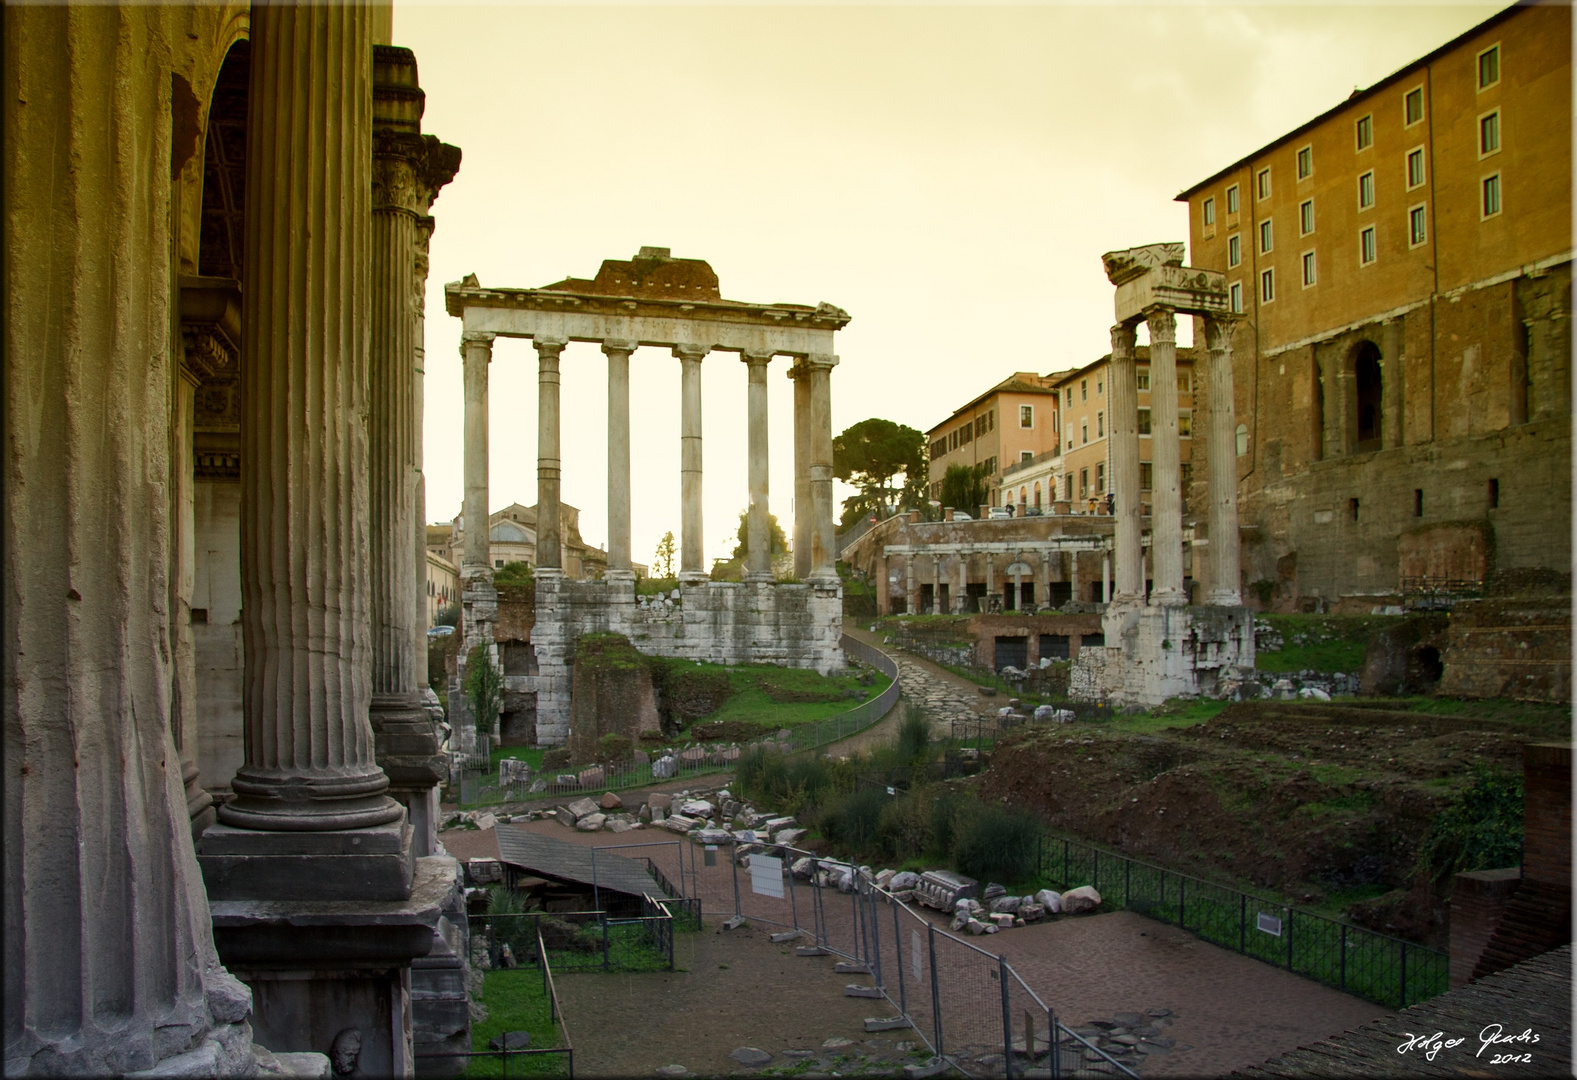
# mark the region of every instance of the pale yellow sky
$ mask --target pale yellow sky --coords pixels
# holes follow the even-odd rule
[[[836,304],[851,313],[833,380],[833,433],[873,415],[925,429],[1015,369],[1045,373],[1086,363],[1108,351],[1113,297],[1099,255],[1134,244],[1187,239],[1186,211],[1174,195],[1490,16],[1505,5],[1295,6],[632,6],[396,5],[394,42],[415,49],[427,102],[424,130],[463,148],[462,170],[436,203],[428,301],[425,447],[429,520],[448,520],[462,503],[460,323],[443,312],[443,284],[474,272],[484,285],[531,287],[595,273],[603,258],[627,259],[645,244],[711,262],[727,299]],[[663,350],[641,349],[632,357],[633,557],[647,563],[663,530],[679,528],[678,362]],[[582,509],[582,534],[592,544],[606,543],[606,361],[594,345],[574,344],[563,355],[563,498]],[[745,367],[730,353],[703,363],[706,557],[727,556],[745,499]],[[491,508],[535,501],[536,358],[527,341],[499,339],[491,372]],[[780,357],[770,380],[771,507],[792,536],[792,388]]]

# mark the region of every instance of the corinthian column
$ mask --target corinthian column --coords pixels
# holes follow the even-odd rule
[[[1140,452],[1137,428],[1137,396],[1134,357],[1136,331],[1132,324],[1115,326],[1111,329],[1112,359],[1109,383],[1111,390],[1111,449],[1114,493],[1116,564],[1115,596],[1110,599],[1121,605],[1134,604],[1143,598],[1144,585],[1141,540]]]
[[[1206,603],[1220,606],[1241,606],[1237,489],[1236,434],[1231,340],[1235,320],[1209,315],[1204,321],[1209,363],[1208,467],[1210,588]]]
[[[702,535],[702,459],[701,360],[711,350],[706,345],[680,344],[673,347],[673,355],[681,361],[681,560],[680,581],[707,581],[709,576],[705,570]]]
[[[1179,606],[1188,603],[1183,589],[1180,472],[1180,449],[1178,421],[1175,328],[1175,312],[1170,308],[1157,306],[1147,312],[1150,340],[1153,480],[1152,554],[1155,570],[1152,603],[1162,606]]]
[[[539,358],[538,491],[536,535],[538,572],[547,576],[562,576],[562,549],[560,519],[560,397],[559,358],[567,343],[564,339],[537,337],[532,341]]]
[[[812,519],[810,580],[826,586],[837,585],[836,558],[836,537],[834,529],[830,373],[839,360],[834,354],[813,354],[805,358],[810,383],[809,440],[810,461],[809,466]]]
[[[221,823],[235,828],[292,832],[367,828],[401,821],[403,809],[385,794],[389,780],[375,762],[369,713],[372,662],[368,555],[368,314],[371,308],[370,154],[350,150],[371,145],[371,41],[364,7],[259,5],[253,10],[243,279],[252,283],[243,300],[241,573],[243,601],[245,763],[232,781],[237,798],[219,810]],[[319,893],[319,882],[290,880],[272,887],[302,898]],[[362,891],[409,895],[409,862],[402,881],[385,881]]]
[[[390,794],[405,807],[415,831],[415,854],[425,856],[436,850],[435,789],[445,772],[438,736],[420,697],[426,681],[424,584],[426,575],[421,482],[421,348],[427,251],[433,219],[426,214],[438,190],[454,176],[460,152],[420,133],[421,101],[413,53],[401,47],[379,46],[374,49],[372,220],[372,313],[370,367],[370,569],[373,664],[371,716],[377,761],[391,780]],[[414,560],[411,542],[418,537]]]
[[[609,340],[602,343],[602,350],[608,359],[608,473],[607,490],[609,531],[607,576],[610,580],[618,578],[632,579],[631,556],[631,490],[629,380],[629,358],[638,343],[630,341]]]
[[[769,492],[768,414],[767,370],[774,353],[743,351],[740,358],[748,367],[748,474],[749,496],[747,516],[748,549],[744,580],[771,583],[774,579],[771,561],[771,535],[768,504]]]

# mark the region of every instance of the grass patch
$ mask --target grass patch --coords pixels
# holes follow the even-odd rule
[[[1526,726],[1531,734],[1554,737],[1564,737],[1571,731],[1571,705],[1536,702],[1523,702],[1506,699],[1473,700],[1438,697],[1406,697],[1386,700],[1386,707],[1429,715],[1460,717]]]
[[[562,1046],[560,1029],[552,1018],[549,1000],[543,988],[542,972],[534,968],[490,971],[484,974],[482,1000],[488,1010],[488,1018],[472,1027],[472,1050],[487,1052],[489,1040],[510,1031],[528,1031],[531,1036],[531,1049],[548,1049]],[[559,1054],[512,1056],[508,1063],[509,1076],[569,1076],[568,1056]],[[464,1075],[468,1077],[503,1077],[504,1061],[499,1058],[472,1058]]]
[[[1271,615],[1256,617],[1267,622],[1283,636],[1283,649],[1273,652],[1256,652],[1256,668],[1262,671],[1279,673],[1306,670],[1327,673],[1360,671],[1371,631],[1399,622],[1401,616]]]
[[[1199,698],[1194,700],[1174,699],[1148,712],[1132,715],[1113,714],[1109,721],[1100,722],[1103,728],[1114,732],[1144,734],[1169,729],[1181,729],[1206,723],[1229,706],[1231,701]]]
[[[728,666],[700,664],[694,666],[697,672],[713,671],[726,674],[734,693],[717,710],[691,723],[718,724],[741,722],[761,725],[772,731],[826,719],[850,710],[882,693],[892,680],[877,671],[871,686],[861,685],[855,675],[823,676],[812,670],[787,668],[764,664]]]

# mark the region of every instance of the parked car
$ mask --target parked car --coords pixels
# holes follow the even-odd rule
[[[994,506],[989,509],[988,515],[989,519],[1005,519],[1014,517],[1011,507],[1005,506]]]
[[[960,511],[954,511],[953,520],[958,521],[973,521],[974,519],[970,514]]]
[[[1026,509],[1024,513],[1025,517],[1042,516],[1044,512],[1040,507],[1031,506]]]
[[[453,634],[456,627],[444,625],[431,627],[427,633],[430,638],[441,638]]]

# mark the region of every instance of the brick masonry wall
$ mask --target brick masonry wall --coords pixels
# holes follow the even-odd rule
[[[1572,881],[1571,832],[1572,798],[1572,744],[1547,743],[1526,745],[1524,762],[1525,786],[1523,875],[1527,880],[1565,888],[1569,893]]]
[[[1554,596],[1480,600],[1458,603],[1451,613],[1440,693],[1449,696],[1476,698],[1509,697],[1521,700],[1571,702],[1571,617],[1569,596]]]
[[[1450,952],[1449,964],[1451,989],[1456,989],[1468,983],[1495,929],[1521,882],[1521,870],[1514,867],[1458,874],[1454,876],[1449,904]]]

